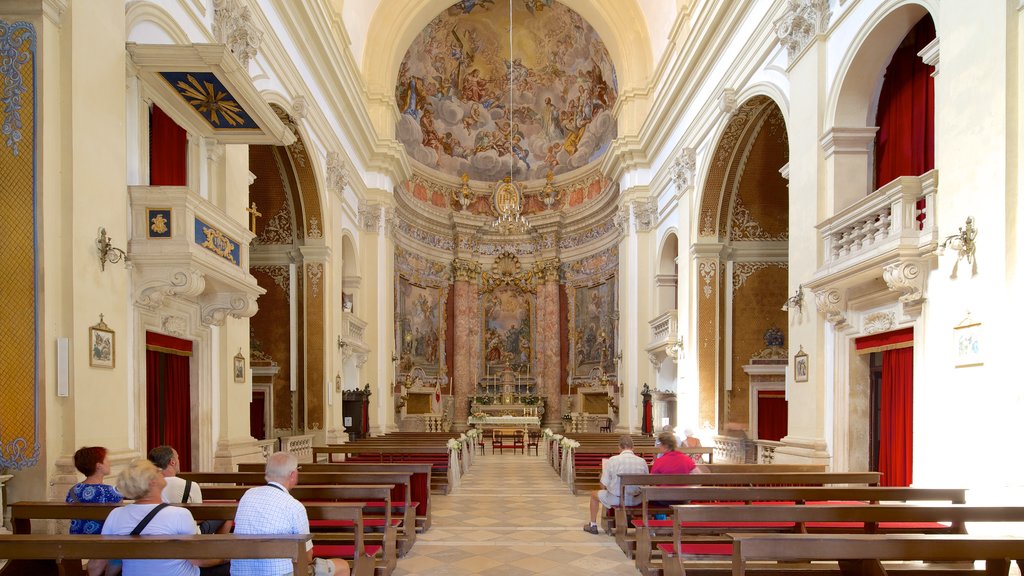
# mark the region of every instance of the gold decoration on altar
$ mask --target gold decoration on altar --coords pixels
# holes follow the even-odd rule
[[[536,289],[535,283],[536,277],[533,271],[521,272],[521,265],[517,257],[513,254],[507,252],[500,255],[495,261],[490,272],[482,272],[481,277],[481,292],[486,293],[502,287],[513,287],[525,292],[533,293]]]

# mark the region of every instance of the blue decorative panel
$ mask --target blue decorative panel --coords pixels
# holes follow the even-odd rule
[[[161,72],[160,74],[199,115],[215,130],[229,130],[248,129],[259,130],[258,126],[213,73],[207,72]]]
[[[240,265],[240,247],[238,243],[217,229],[196,218],[195,221],[195,243],[221,257],[236,265]]]
[[[149,208],[147,211],[147,234],[148,238],[171,238],[172,234],[171,229],[171,223],[172,213],[171,209],[159,208]]]

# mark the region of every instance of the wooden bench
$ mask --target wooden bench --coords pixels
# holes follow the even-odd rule
[[[894,502],[926,502],[952,504],[964,504],[967,490],[957,489],[887,487],[868,486],[856,487],[816,486],[780,487],[718,487],[714,486],[680,487],[646,487],[641,490],[641,509],[638,517],[632,517],[632,511],[625,516],[634,530],[633,534],[626,533],[625,540],[631,547],[635,542],[635,563],[641,574],[652,575],[661,572],[661,563],[653,559],[661,556],[655,545],[671,540],[672,520],[652,520],[654,513],[672,514],[671,505],[701,502],[743,502],[747,503],[776,502],[791,502],[795,504],[805,504],[809,502],[861,502],[865,503]]]
[[[633,487],[666,486],[826,486],[858,484],[876,486],[882,475],[877,472],[779,472],[763,471],[750,473],[667,474],[620,474],[620,502],[624,502],[627,489]],[[641,505],[615,507],[614,512],[602,514],[602,523],[606,532],[615,535],[616,541],[627,556],[632,557],[631,551],[635,540],[627,535],[630,525],[629,515],[641,511]]]
[[[377,463],[345,462],[330,463],[322,462],[299,464],[299,472],[388,472],[411,473],[411,499],[416,510],[416,517],[415,524],[418,531],[423,532],[428,531],[432,523],[431,516],[431,499],[432,465],[428,463],[389,463],[385,464]],[[238,472],[263,472],[265,465],[258,463],[238,464]]]
[[[326,537],[326,543],[332,547],[332,551],[341,553],[330,557],[343,557],[353,563],[353,574],[368,576],[374,574],[376,558],[382,554],[382,545],[368,546],[364,544],[364,520],[361,503],[326,502],[306,505],[309,521],[320,520],[339,522],[351,522],[351,532],[345,535]],[[15,534],[26,535],[32,533],[32,520],[65,520],[76,519],[105,520],[110,511],[123,504],[75,504],[56,501],[45,501],[31,502],[25,501],[11,504],[11,521]],[[199,504],[172,504],[189,510],[196,521],[213,520],[233,520],[238,503],[205,503]],[[313,534],[314,547],[313,556],[318,555],[317,544],[322,535]],[[223,554],[212,558],[237,558],[230,554]],[[212,537],[218,535],[203,535],[198,538]],[[89,558],[101,558],[98,556],[85,556]]]
[[[839,572],[845,576],[884,576],[889,572],[881,561],[903,561],[948,562],[985,560],[985,574],[989,576],[1007,576],[1011,559],[1016,561],[1019,568],[1024,569],[1024,539],[1017,537],[993,537],[962,535],[888,535],[836,534],[825,535],[811,534],[730,534],[732,541],[731,572],[733,576],[743,576],[748,571],[755,571],[746,563],[753,561],[801,562],[831,560],[838,561]]]
[[[176,536],[149,536],[53,535],[18,534],[0,537],[0,557],[9,560],[0,572],[1,576],[16,576],[29,574],[35,576],[85,576],[82,559],[162,559],[173,558],[191,560],[234,558],[239,559],[261,559],[286,558],[292,562],[294,573],[305,574],[309,558],[305,547],[311,535],[241,535],[227,534]]]
[[[824,528],[830,528],[839,534],[874,533],[881,529],[911,533],[935,533],[939,531],[951,532],[961,530],[965,522],[1024,522],[1024,506],[917,505],[909,504],[866,504],[862,505],[781,505],[777,506],[731,505],[673,505],[673,542],[658,545],[664,559],[663,564],[665,576],[683,576],[686,572],[686,558],[695,555],[731,558],[734,551],[731,538],[726,534],[767,531],[806,533],[808,523],[818,523]],[[946,527],[935,529],[935,523],[951,523]]]
[[[600,489],[600,480],[602,465],[602,460],[621,453],[616,444],[614,449],[607,446],[582,445],[575,449],[573,467],[573,477],[570,483],[574,494],[584,491]],[[647,461],[649,467],[660,452],[660,448],[652,446],[634,446],[633,452]],[[713,449],[704,447],[698,448],[681,448],[677,450],[691,457],[701,455],[709,462],[713,457]]]
[[[316,486],[322,488],[334,485],[349,487],[360,485],[393,485],[390,501],[386,506],[403,520],[397,535],[399,543],[398,553],[404,556],[416,541],[416,504],[411,499],[411,472],[307,472],[299,474],[297,488],[308,485]],[[240,486],[246,488],[266,484],[264,474],[259,472],[185,472],[178,476],[200,484],[205,496],[211,498],[220,493],[214,484],[222,484]],[[375,508],[371,505],[369,514],[381,514],[381,504]],[[305,493],[293,490],[293,495]],[[299,500],[305,499],[296,495]],[[360,501],[360,497],[352,497]]]
[[[313,447],[313,463],[320,463],[320,456],[326,456],[326,463],[341,463],[333,459],[334,455],[343,455],[344,462],[430,464],[432,468],[431,479],[431,490],[440,494],[449,494],[451,481],[448,468],[448,452],[446,447],[426,446],[411,446],[403,448],[394,446],[378,445],[361,445],[353,444],[318,446]]]

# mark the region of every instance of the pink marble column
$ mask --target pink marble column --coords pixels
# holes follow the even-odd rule
[[[478,377],[480,339],[479,335],[478,288],[476,280],[479,274],[479,265],[474,262],[458,259],[453,262],[454,280],[453,295],[454,299],[454,350],[448,352],[454,355],[452,392],[454,396],[455,408],[455,423],[463,426],[468,416],[468,397],[474,394]]]
[[[537,292],[537,344],[536,351],[537,367],[541,388],[538,392],[545,397],[546,409],[543,419],[544,426],[558,425],[561,413],[560,396],[560,346],[559,323],[559,304],[558,263],[556,259],[543,262],[539,267],[541,273]]]

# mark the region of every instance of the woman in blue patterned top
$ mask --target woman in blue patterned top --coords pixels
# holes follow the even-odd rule
[[[106,449],[102,447],[83,447],[76,452],[74,456],[75,467],[86,477],[84,482],[76,484],[69,489],[66,499],[67,503],[120,503],[123,499],[122,495],[112,486],[103,483],[103,478],[111,472]],[[103,525],[103,521],[72,519],[69,534],[100,534]]]

